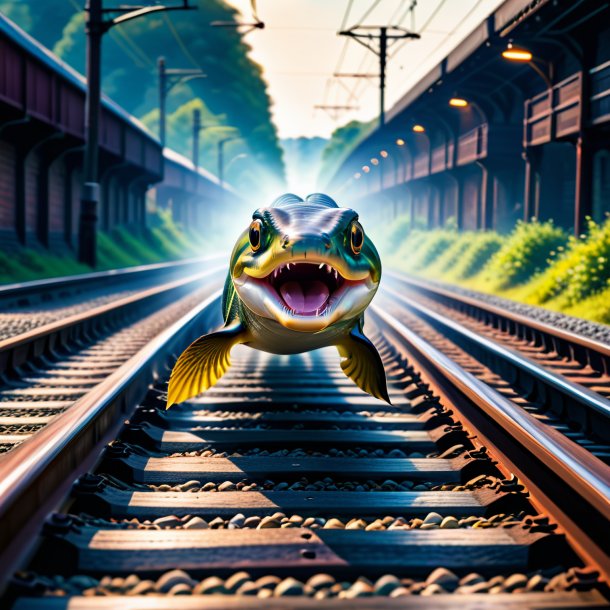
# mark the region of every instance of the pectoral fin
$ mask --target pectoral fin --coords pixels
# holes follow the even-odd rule
[[[180,356],[174,366],[169,380],[168,393],[166,408],[198,395],[213,386],[226,372],[230,365],[230,352],[233,346],[248,341],[248,333],[240,321],[236,322],[216,332],[201,337],[192,343]]]
[[[387,390],[385,373],[381,359],[374,345],[362,332],[357,324],[346,338],[336,345],[342,358],[341,367],[345,374],[349,377],[363,390],[373,396],[391,404]]]

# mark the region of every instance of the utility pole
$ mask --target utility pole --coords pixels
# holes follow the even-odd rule
[[[99,181],[98,152],[100,110],[101,104],[101,45],[103,35],[114,26],[154,12],[177,10],[195,10],[195,6],[189,6],[188,0],[182,0],[180,4],[175,6],[154,5],[150,6],[121,6],[113,8],[103,8],[103,0],[87,0],[85,8],[87,15],[86,25],[87,43],[86,75],[87,81],[85,112],[85,135],[84,174],[79,221],[78,256],[79,261],[93,267],[96,263],[96,250],[97,210],[99,199]],[[104,15],[110,13],[119,13],[118,16],[105,19]]]
[[[192,132],[193,143],[192,152],[192,159],[195,170],[199,167],[200,134],[205,129],[217,126],[218,125],[202,125],[201,120],[201,113],[200,109],[193,109]]]
[[[224,188],[224,145],[229,142],[235,140],[240,139],[239,136],[229,136],[218,141],[218,177],[221,188]]]
[[[385,96],[386,76],[387,54],[388,50],[394,43],[400,39],[419,39],[420,35],[414,32],[409,31],[401,27],[391,26],[367,26],[357,25],[347,30],[340,31],[338,35],[350,37],[363,46],[374,53],[379,57],[380,66],[379,75],[380,101],[379,124],[381,128],[385,123]],[[375,41],[378,41],[378,47],[373,46]]]
[[[159,138],[162,146],[164,147],[166,143],[166,102],[169,92],[176,86],[198,78],[206,78],[207,76],[202,70],[196,69],[170,69],[166,68],[165,57],[158,57],[158,64],[159,96]]]
[[[199,138],[200,132],[202,128],[201,123],[201,113],[199,109],[193,109],[193,122],[192,129],[193,131],[192,136],[193,140],[192,159],[195,170],[199,167]]]

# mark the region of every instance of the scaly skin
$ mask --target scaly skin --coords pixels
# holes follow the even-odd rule
[[[279,354],[299,353],[331,345],[336,346],[341,357],[340,367],[361,389],[378,398],[389,401],[383,364],[374,346],[363,333],[363,314],[377,290],[381,275],[381,264],[376,249],[359,224],[356,211],[340,207],[326,195],[315,194],[304,201],[294,195],[283,195],[271,207],[255,210],[251,225],[239,238],[233,251],[223,297],[224,328],[198,339],[186,349],[175,364],[169,382],[167,407],[197,395],[213,386],[230,367],[230,351],[235,344],[244,344],[253,348]]]
[[[350,241],[350,228],[358,218],[356,212],[347,208],[329,207],[309,201],[304,202],[294,199],[279,207],[259,208],[253,215],[253,220],[260,220],[263,227],[263,242],[256,252],[251,246],[247,228],[238,239],[231,256],[230,271],[225,288],[225,321],[230,322],[237,317],[254,335],[248,345],[275,352],[278,343],[285,343],[288,336],[294,343],[289,348],[285,346],[281,353],[293,353],[315,348],[305,346],[311,344],[318,346],[332,344],[327,339],[336,338],[338,329],[345,334],[358,322],[376,292],[381,276],[381,263],[376,248],[365,233],[361,251],[354,253]],[[326,310],[315,316],[301,316],[290,310],[276,292],[268,289],[266,277],[288,263],[311,263],[328,265],[344,279],[344,287]],[[314,339],[303,336],[299,337],[297,333],[323,333]],[[270,341],[272,334],[280,334],[279,341]],[[287,335],[281,328],[298,332]]]

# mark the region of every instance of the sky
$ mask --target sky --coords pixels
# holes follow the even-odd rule
[[[400,25],[421,35],[420,40],[398,41],[389,52],[386,93],[386,111],[504,0],[417,0],[414,11],[408,11],[414,0],[256,0],[258,17],[265,23],[265,30],[255,30],[247,35],[245,40],[252,47],[251,58],[262,66],[274,102],[273,115],[281,138],[305,136],[328,137],[334,129],[353,119],[370,120],[379,114],[378,78],[333,78],[334,73],[354,73],[377,74],[379,67],[379,58],[353,40],[337,35],[338,29],[348,29],[356,24],[377,25]],[[242,13],[244,21],[252,21],[251,0],[226,0]],[[315,105],[353,106],[352,109],[336,111],[315,110]]]

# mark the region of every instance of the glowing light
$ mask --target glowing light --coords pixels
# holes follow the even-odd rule
[[[359,179],[361,178],[361,174],[360,172],[356,172],[354,175],[354,179],[358,180]]]
[[[418,133],[424,133],[425,131],[425,127],[419,124],[415,124],[412,128],[412,131]]]
[[[528,62],[532,60],[533,56],[531,52],[526,49],[514,47],[510,42],[502,53],[502,57],[509,60],[514,61]]]
[[[372,157],[371,162],[374,166],[377,166],[379,164],[379,160],[377,158],[373,158]]]
[[[365,173],[369,173],[370,169],[370,167],[366,165],[365,164],[362,168],[362,171]]]
[[[462,98],[461,98],[454,97],[449,100],[449,105],[453,107],[466,107],[470,104],[469,103],[468,101]]]
[[[381,157],[385,159],[386,158],[388,157],[388,152],[385,150],[381,150],[379,154],[380,154]]]
[[[405,141],[401,138],[399,138],[396,140],[396,144],[399,146],[403,146],[405,145]]]

